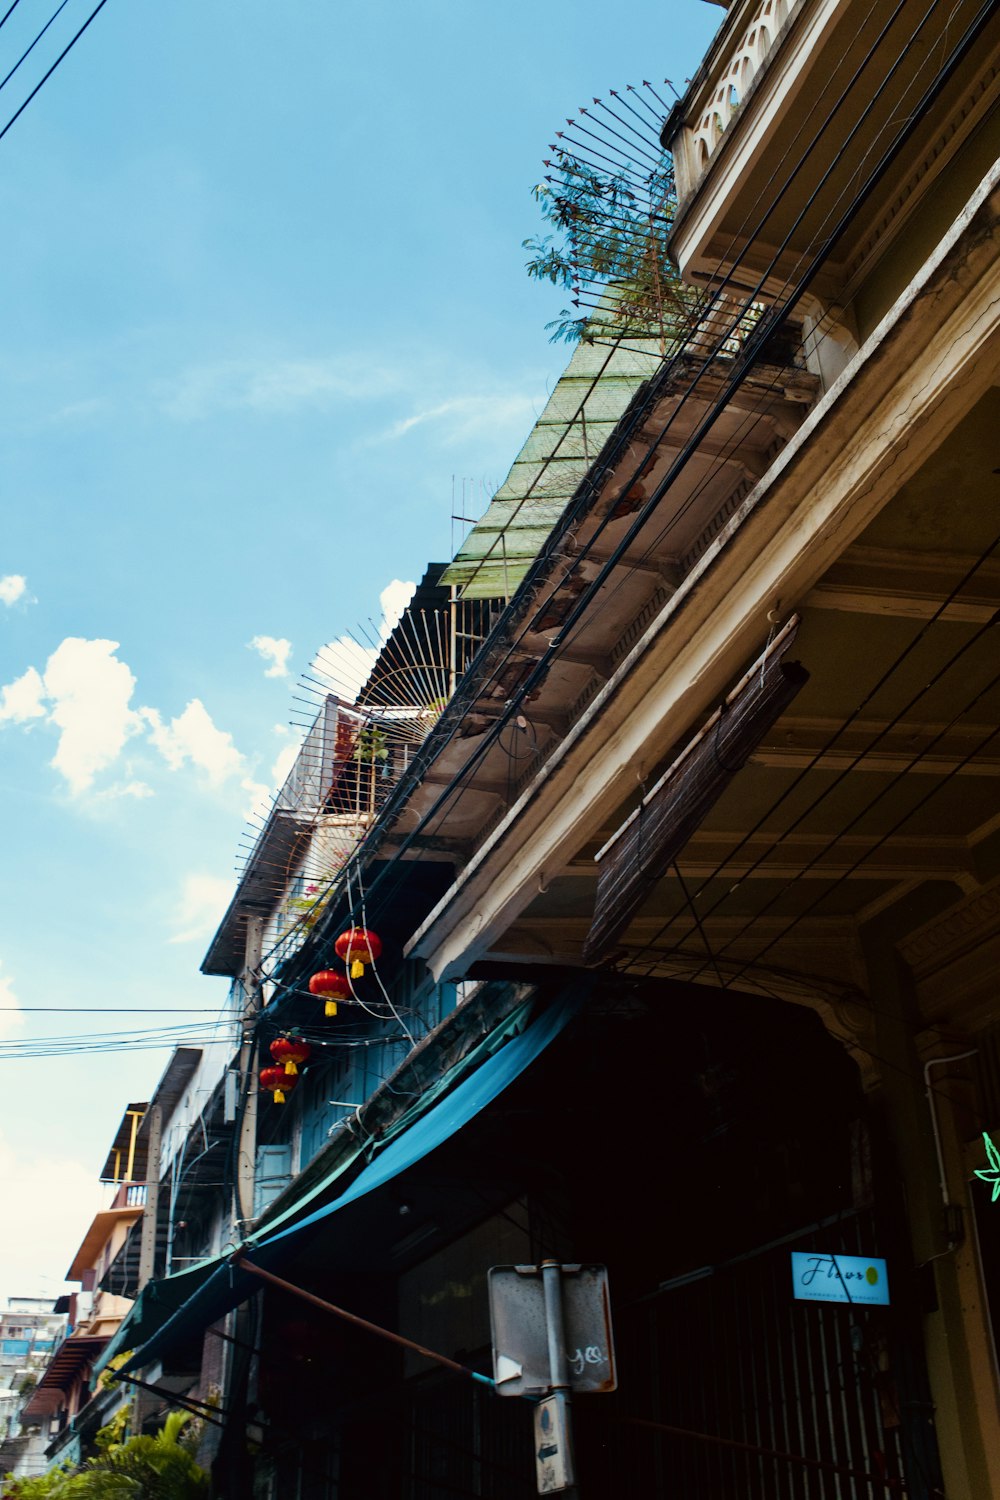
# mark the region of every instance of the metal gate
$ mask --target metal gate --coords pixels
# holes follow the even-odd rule
[[[874,1255],[879,1249],[871,1215],[862,1214],[673,1283],[630,1306],[614,1307],[620,1386],[616,1395],[577,1399],[575,1422],[580,1493],[588,1500],[616,1500],[639,1494],[681,1500],[918,1500],[936,1494],[930,1408],[916,1415],[931,1435],[929,1452],[904,1451],[907,1421],[920,1388],[894,1333],[895,1309],[800,1302],[792,1298],[790,1250]],[[410,1392],[407,1408],[407,1500],[444,1500],[455,1495],[514,1500],[535,1494],[529,1413],[524,1403],[498,1400],[464,1382],[444,1379]]]
[[[919,1475],[922,1455],[911,1451],[906,1459],[919,1480],[908,1489],[904,1476],[904,1403],[913,1403],[905,1352],[897,1348],[890,1309],[794,1301],[789,1251],[853,1254],[877,1254],[874,1222],[867,1213],[667,1285],[635,1306],[615,1310],[622,1388],[617,1410],[595,1399],[581,1428],[580,1473],[589,1476],[585,1494],[614,1494],[616,1482],[677,1500],[877,1500],[898,1494],[916,1498],[935,1493],[930,1474]]]
[[[532,1500],[537,1495],[531,1441],[531,1417],[522,1402],[502,1400],[466,1381],[448,1377],[433,1377],[409,1390],[406,1410],[407,1478],[404,1490],[405,1500],[450,1500],[454,1496],[481,1497],[485,1500]]]

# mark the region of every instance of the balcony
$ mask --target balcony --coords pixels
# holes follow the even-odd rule
[[[665,124],[663,140],[674,157],[679,203],[670,245],[685,280],[729,287],[770,300],[788,299],[807,280],[811,294],[866,326],[884,310],[877,284],[887,256],[917,269],[994,160],[1000,128],[990,114],[1000,95],[1000,15],[969,0],[942,7],[921,0],[863,5],[855,0],[740,0],[731,7],[707,62]]]
[[[119,1186],[110,1206],[112,1210],[131,1208],[143,1208],[146,1202],[147,1188],[146,1183],[128,1182],[123,1182]]]

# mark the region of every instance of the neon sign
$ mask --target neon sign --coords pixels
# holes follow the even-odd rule
[[[988,1134],[984,1131],[983,1136],[989,1168],[985,1169],[977,1169],[974,1174],[981,1179],[992,1184],[992,1194],[991,1201],[995,1202],[1000,1195],[1000,1154]]]

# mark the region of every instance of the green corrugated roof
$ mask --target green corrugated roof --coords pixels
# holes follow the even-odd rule
[[[639,386],[653,375],[663,360],[657,345],[650,341],[648,350],[634,344],[627,347],[580,343],[504,482],[442,576],[441,583],[459,586],[463,597],[473,599],[511,597],[618,422]]]

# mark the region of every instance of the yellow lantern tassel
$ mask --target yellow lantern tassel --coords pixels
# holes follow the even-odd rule
[[[337,1012],[337,1002],[332,1000],[327,1000],[325,1006],[325,1014],[327,1017],[336,1016]]]
[[[274,1102],[277,1104],[283,1104],[285,1101],[285,1094],[279,1089],[274,1090]]]
[[[358,959],[353,959],[351,966],[351,978],[355,979],[363,977],[364,971],[364,963]]]
[[[289,1058],[285,1060],[284,1069],[286,1075],[292,1075],[297,1074],[298,1070],[295,1061]]]

